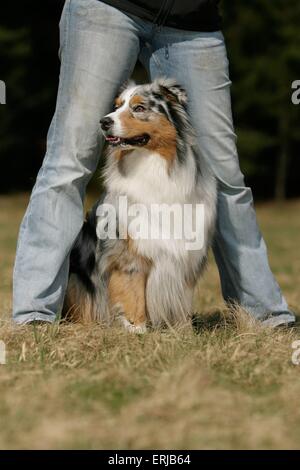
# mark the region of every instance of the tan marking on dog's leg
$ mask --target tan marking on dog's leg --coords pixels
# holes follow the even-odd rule
[[[91,295],[87,292],[76,278],[76,276],[71,275],[69,281],[65,297],[63,309],[62,316],[65,320],[72,322],[86,323],[90,323],[96,319],[95,314],[95,306]]]
[[[111,309],[113,310],[115,305],[122,310],[125,322],[124,323],[127,328],[132,331],[141,332],[145,332],[146,316],[145,291],[146,279],[145,273],[139,272],[128,273],[120,270],[114,270],[111,275],[108,286],[108,292]]]

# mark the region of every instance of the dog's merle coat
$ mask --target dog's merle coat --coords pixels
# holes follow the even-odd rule
[[[187,97],[183,88],[172,80],[160,79],[150,84],[138,86],[131,82],[120,91],[114,111],[101,120],[104,135],[109,144],[105,172],[105,193],[89,213],[70,255],[70,277],[64,312],[76,318],[110,322],[115,315],[123,316],[122,302],[110,302],[108,285],[113,272],[122,272],[129,276],[127,286],[130,290],[130,276],[139,275],[145,277],[145,304],[147,320],[155,327],[164,323],[172,324],[184,321],[191,315],[193,289],[205,263],[214,228],[216,209],[216,183],[205,162],[200,159],[195,136],[187,111]],[[139,203],[148,207],[152,204],[203,204],[205,210],[204,225],[198,228],[204,231],[204,246],[194,251],[185,250],[184,240],[134,240],[130,245],[127,240],[119,238],[103,240],[100,232],[106,228],[108,221],[98,214],[99,208],[108,203],[116,208],[118,222],[122,222],[124,215],[118,212],[117,201],[120,196],[126,196],[129,205]],[[141,225],[146,221],[141,218]]]

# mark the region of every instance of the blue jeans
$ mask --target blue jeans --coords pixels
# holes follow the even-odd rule
[[[131,75],[138,57],[145,66],[151,79],[162,75],[176,78],[187,90],[189,98],[189,109],[193,125],[198,135],[199,151],[209,163],[218,181],[218,215],[214,252],[220,275],[224,299],[236,301],[257,318],[264,319],[270,315],[284,315],[284,322],[294,319],[269,268],[265,244],[257,225],[251,190],[245,184],[239,165],[231,111],[230,86],[227,55],[222,32],[205,33],[180,30],[167,27],[158,28],[151,23],[124,13],[97,0],[66,0],[60,23],[60,45],[61,69],[56,109],[47,137],[47,152],[31,196],[30,202],[20,229],[14,274],[14,320],[18,323],[26,323],[35,320],[53,321],[60,312],[68,279],[69,253],[83,223],[83,202],[86,186],[97,165],[103,141],[99,131],[99,120],[111,110],[113,100],[119,87]]]

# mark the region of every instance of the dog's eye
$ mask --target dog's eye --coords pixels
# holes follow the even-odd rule
[[[137,105],[134,109],[133,108],[134,112],[139,112],[137,113],[142,112],[143,112],[147,109],[142,105]]]

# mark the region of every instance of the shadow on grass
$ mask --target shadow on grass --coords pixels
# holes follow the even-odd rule
[[[228,315],[225,316],[223,311],[217,310],[212,312],[204,314],[195,313],[192,318],[192,326],[195,332],[195,333],[199,334],[204,331],[209,331],[214,330],[217,328],[226,328],[229,324],[232,325],[234,324],[234,319],[229,317]]]
[[[237,327],[237,313],[231,315],[228,311],[215,310],[211,312],[200,314],[196,312],[192,318],[192,326],[196,334],[199,334],[205,331],[210,331],[218,329],[225,329],[229,327]],[[294,325],[290,326],[282,325],[278,328],[290,330],[292,328],[293,330],[300,331],[300,314],[295,312],[296,320]]]

